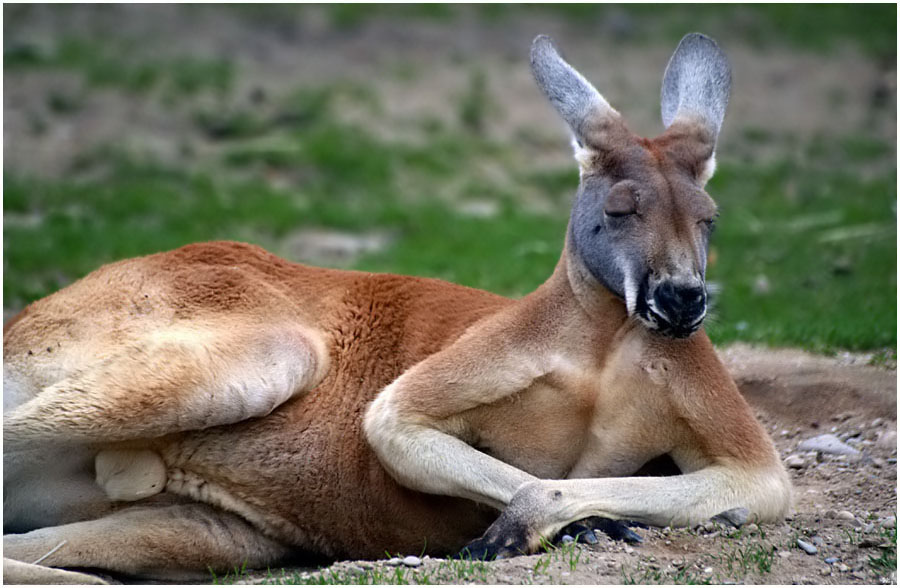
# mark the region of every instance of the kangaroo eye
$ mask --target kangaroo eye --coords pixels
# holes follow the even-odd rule
[[[711,219],[706,219],[699,221],[699,224],[703,225],[708,232],[711,233],[715,230],[716,222],[714,218],[709,218]]]
[[[630,215],[635,213],[634,209],[628,211],[608,208],[604,211],[607,216],[612,217],[622,217]]]
[[[607,196],[604,206],[604,211],[607,216],[614,217],[622,217],[636,213],[637,196],[632,187],[622,182],[612,188]]]

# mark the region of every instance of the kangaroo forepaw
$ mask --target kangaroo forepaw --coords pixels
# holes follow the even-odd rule
[[[527,543],[524,539],[524,535],[520,533],[515,533],[507,535],[494,532],[490,529],[483,536],[469,543],[457,554],[456,558],[486,561],[497,559],[503,559],[528,554]]]
[[[534,550],[532,546],[537,541],[530,541],[537,538],[529,529],[527,524],[517,520],[506,511],[488,528],[482,536],[467,544],[456,557],[462,559],[489,560],[513,557],[530,553]]]
[[[566,537],[578,542],[591,545],[599,542],[596,535],[596,531],[600,531],[615,541],[622,541],[633,544],[643,542],[643,537],[635,532],[630,528],[635,523],[610,519],[602,517],[592,517],[571,523],[560,531],[553,544],[568,543]]]

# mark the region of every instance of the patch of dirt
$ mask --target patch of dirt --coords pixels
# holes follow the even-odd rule
[[[645,539],[641,545],[629,545],[598,534],[599,544],[564,547],[556,551],[481,564],[468,564],[426,557],[414,568],[398,560],[338,562],[322,570],[301,568],[249,573],[231,580],[242,583],[312,582],[320,572],[326,580],[347,583],[371,582],[373,578],[386,583],[574,584],[673,583],[858,584],[896,584],[896,544],[888,538],[896,530],[897,498],[896,370],[866,365],[866,355],[851,355],[829,358],[789,349],[769,350],[738,344],[719,352],[784,458],[794,457],[789,471],[794,485],[794,511],[783,524],[747,524],[739,530],[713,521],[692,529],[636,529]],[[861,453],[857,458],[797,450],[801,441],[830,432]],[[872,563],[893,554],[893,568]],[[799,546],[798,539],[816,548],[811,556]]]

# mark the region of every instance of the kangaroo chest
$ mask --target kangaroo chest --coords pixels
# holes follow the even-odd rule
[[[471,432],[468,442],[482,451],[541,478],[555,479],[630,475],[651,459],[669,451],[674,436],[667,418],[668,405],[664,386],[653,380],[638,360],[634,365],[615,364],[602,369],[586,370],[564,369],[538,380],[528,388],[499,402],[472,412],[468,419]]]

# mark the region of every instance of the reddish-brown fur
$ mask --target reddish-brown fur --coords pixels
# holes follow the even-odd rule
[[[111,264],[63,290],[28,307],[5,326],[4,361],[33,374],[81,345],[114,344],[136,334],[121,318],[112,328],[97,317],[97,309],[126,310],[128,316],[159,322],[246,317],[260,321],[309,320],[326,338],[332,368],[323,381],[306,395],[283,405],[267,418],[199,432],[178,434],[150,444],[163,454],[168,467],[196,471],[211,482],[232,489],[236,497],[287,522],[285,540],[310,539],[310,548],[332,556],[378,557],[387,546],[416,552],[426,543],[435,553],[452,549],[481,531],[493,515],[467,501],[419,493],[400,486],[384,472],[361,433],[362,411],[375,394],[412,365],[445,346],[479,318],[511,303],[496,295],[432,279],[322,269],[290,263],[254,246],[229,241],[189,245],[172,252]],[[115,290],[102,287],[114,280],[118,284]]]
[[[301,550],[336,557],[380,557],[385,551],[448,554],[479,535],[501,508],[503,513],[472,546],[503,556],[536,549],[540,539],[585,516],[625,518],[657,525],[693,524],[728,509],[743,507],[761,520],[778,519],[790,505],[790,486],[777,454],[699,327],[703,314],[678,314],[682,339],[663,335],[654,316],[636,311],[637,280],[642,280],[641,304],[662,304],[650,295],[650,278],[696,293],[705,265],[706,230],[716,206],[702,188],[712,169],[716,104],[708,120],[676,115],[665,134],[651,140],[634,136],[594,89],[572,74],[545,39],[537,38],[531,55],[536,77],[559,107],[578,131],[582,184],[559,263],[544,285],[518,301],[433,279],[322,269],[289,262],[251,245],[227,242],[204,243],[107,265],[57,293],[32,304],[4,327],[4,527],[4,552],[17,579],[63,580],[49,568],[100,568],[120,573],[176,580],[243,565],[265,567]],[[664,454],[687,475],[668,478],[633,475]],[[687,37],[684,60],[717,58],[713,42],[696,35]],[[609,215],[607,241],[577,241]],[[560,77],[574,98],[571,105],[555,90]],[[593,207],[618,189],[607,209]],[[619,295],[600,282],[618,279]]]

